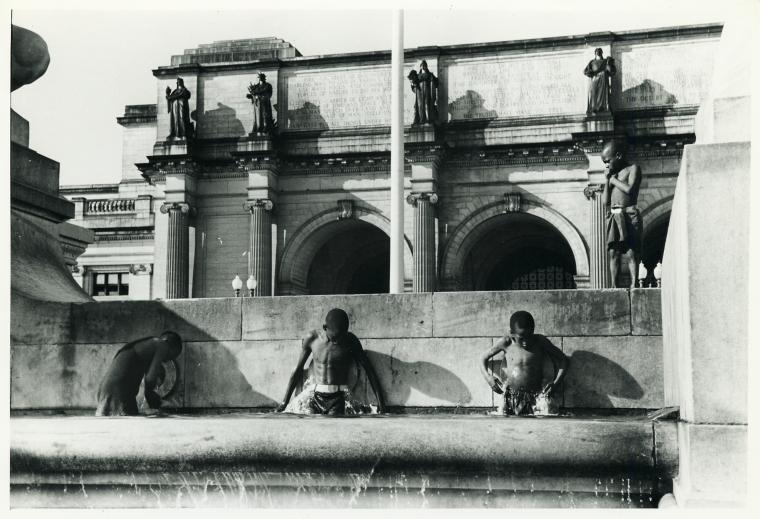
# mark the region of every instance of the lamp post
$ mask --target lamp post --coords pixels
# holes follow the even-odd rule
[[[643,262],[640,262],[640,264],[638,270],[638,276],[639,288],[644,288],[645,286],[645,282],[648,272]]]
[[[661,262],[658,262],[653,271],[653,273],[657,283],[657,287],[661,287],[662,266]]]
[[[254,296],[254,292],[258,284],[256,280],[253,275],[250,275],[248,279],[247,280],[246,284],[249,291],[249,296],[252,297]]]
[[[240,275],[236,275],[234,279],[232,281],[232,287],[234,291],[235,295],[235,297],[239,297],[240,293],[240,291],[242,288],[243,283],[239,276]]]

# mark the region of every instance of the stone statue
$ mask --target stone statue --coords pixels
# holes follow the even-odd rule
[[[412,69],[407,76],[410,82],[411,89],[415,96],[414,111],[414,117],[412,125],[416,125],[420,124],[420,118],[419,103],[420,95],[419,91],[420,89],[418,75],[416,70]]]
[[[624,258],[627,262],[631,278],[631,288],[635,288],[638,276],[642,239],[643,222],[637,206],[637,198],[642,176],[639,166],[627,161],[622,145],[612,141],[605,145],[601,157],[606,166],[604,195],[604,203],[608,210],[606,228],[609,265],[613,286],[617,286],[617,275],[619,271],[619,262]]]
[[[253,106],[254,120],[252,133],[270,133],[274,125],[272,114],[271,98],[273,91],[272,85],[266,81],[266,76],[263,72],[258,74],[259,82],[255,85],[249,83],[247,98],[251,99]]]
[[[173,91],[167,85],[166,92],[167,108],[170,115],[170,133],[166,139],[189,139],[193,137],[193,124],[190,119],[189,108],[189,99],[191,95],[189,91],[185,88],[183,78],[178,78],[176,83],[177,87]]]
[[[436,108],[437,97],[438,79],[429,71],[427,63],[424,59],[420,65],[420,70],[416,76],[417,83],[416,98],[416,106],[419,118],[418,124],[434,124],[437,120],[437,106]]]
[[[43,38],[33,32],[18,26],[11,25],[11,92],[22,86],[32,83],[46,72],[50,59],[47,46]]]
[[[611,77],[615,75],[616,71],[614,60],[612,57],[604,58],[602,49],[598,47],[595,51],[595,58],[588,63],[584,70],[584,74],[590,78],[588,97],[587,115],[592,115],[610,111],[611,83]]]

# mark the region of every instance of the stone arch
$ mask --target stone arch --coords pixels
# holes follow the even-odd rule
[[[498,201],[487,205],[469,215],[453,232],[443,252],[440,265],[441,281],[443,286],[452,289],[457,288],[462,278],[465,259],[471,246],[480,238],[484,228],[481,224],[491,219],[504,214],[504,201]],[[549,224],[565,239],[572,252],[576,270],[576,278],[589,277],[589,259],[587,249],[582,237],[575,227],[563,216],[558,212],[534,200],[522,199],[520,212],[537,217]]]
[[[338,220],[338,208],[323,211],[314,216],[298,228],[287,241],[279,262],[277,278],[278,282],[277,293],[283,295],[294,295],[307,293],[307,281],[310,265],[317,252],[331,236],[341,232],[341,222],[348,226],[352,220],[363,221],[383,231],[386,235],[390,236],[390,220],[377,210],[354,202],[352,217],[345,220]],[[412,244],[408,237],[404,235],[404,269],[405,285],[411,286],[413,270]]]
[[[670,195],[657,201],[645,208],[642,212],[643,228],[641,260],[644,264],[648,272],[645,282],[650,285],[654,286],[655,282],[653,270],[657,262],[661,261],[664,253],[665,244],[674,195]]]
[[[644,209],[641,214],[644,227],[644,237],[653,228],[660,224],[664,218],[668,218],[672,210],[674,195],[670,195],[651,204]]]

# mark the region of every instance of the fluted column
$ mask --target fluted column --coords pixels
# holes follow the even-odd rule
[[[243,207],[250,212],[250,227],[249,274],[258,281],[253,296],[272,296],[272,253],[271,214],[274,204],[270,199],[248,200]]]
[[[436,288],[436,263],[434,206],[439,199],[436,193],[415,193],[408,196],[407,202],[414,207],[413,258],[414,273],[413,292],[433,292]]]
[[[584,194],[591,204],[590,217],[590,274],[589,285],[591,289],[612,288],[606,239],[606,214],[603,194],[604,186],[597,184],[590,184],[584,190]]]
[[[189,220],[190,206],[186,203],[175,203],[164,203],[159,210],[168,216],[167,260],[166,269],[166,299],[189,298]]]

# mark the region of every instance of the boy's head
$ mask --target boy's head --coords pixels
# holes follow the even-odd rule
[[[169,346],[169,354],[171,359],[178,357],[182,350],[182,344],[181,337],[177,333],[170,331],[166,331],[159,336],[160,339],[166,342]]]
[[[349,327],[349,321],[347,313],[341,309],[336,308],[329,311],[325,319],[325,324],[323,328],[326,332],[329,339],[334,340],[347,332]]]
[[[516,311],[510,318],[510,333],[520,339],[527,339],[534,334],[535,323],[532,315],[526,311]]]

